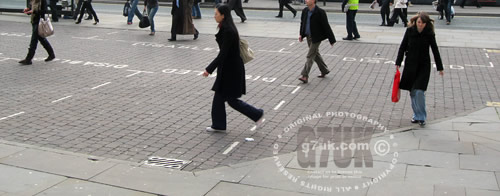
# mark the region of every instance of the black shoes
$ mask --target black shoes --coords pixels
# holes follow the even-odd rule
[[[330,71],[328,71],[328,72],[320,74],[319,76],[318,74],[318,78],[325,78],[328,73],[329,75]]]
[[[193,40],[195,40],[199,37],[199,33],[196,29],[196,34],[195,32]]]
[[[80,24],[81,22],[82,21],[79,21],[75,22],[75,24]]]
[[[247,19],[246,18],[242,18],[241,21],[241,23],[244,23]]]
[[[49,55],[44,61],[46,62],[53,61],[51,60],[55,59],[55,55]]]
[[[21,64],[24,65],[31,65],[32,63],[32,61],[30,60],[25,59],[18,62]]]
[[[426,125],[426,122],[421,120],[416,120],[412,118],[411,121],[411,123],[415,124],[419,123],[418,124],[423,127],[424,126]]]
[[[282,18],[284,16],[280,15],[278,15],[274,17],[278,18]]]
[[[355,37],[354,36],[354,40],[357,40],[361,37],[359,36]]]
[[[169,38],[168,41],[176,41],[176,39],[174,38]]]
[[[378,26],[387,26],[386,23],[383,23]]]
[[[295,18],[297,13],[297,12],[296,10],[293,14],[294,19]]]
[[[99,22],[99,20],[95,20],[95,23],[94,21],[93,25],[97,25]]]
[[[341,39],[345,40],[349,40],[349,41],[354,39],[350,37],[345,37]]]

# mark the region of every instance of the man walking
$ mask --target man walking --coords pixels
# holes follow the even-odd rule
[[[343,40],[351,40],[360,38],[360,36],[358,32],[357,27],[355,20],[355,18],[357,11],[359,7],[359,0],[343,0],[342,7],[342,12],[344,12],[346,4],[347,5],[348,9],[346,13],[346,21],[347,37],[343,38]]]
[[[283,8],[284,6],[293,13],[293,17],[295,18],[295,17],[297,13],[297,12],[294,8],[289,5],[289,0],[278,0],[279,2],[279,14],[275,17],[278,18],[282,18],[283,16]]]
[[[322,41],[328,38],[329,41],[332,47],[336,41],[335,37],[331,28],[328,22],[327,16],[325,11],[316,5],[317,0],[306,0],[307,7],[302,10],[301,19],[299,42],[302,42],[303,38],[306,37],[309,48],[307,55],[307,59],[299,80],[304,83],[308,83],[309,74],[314,60],[316,62],[321,72],[321,74],[317,77],[323,78],[330,72],[327,66],[324,62],[319,52],[319,47]]]

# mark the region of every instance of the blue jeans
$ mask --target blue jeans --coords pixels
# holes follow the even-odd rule
[[[135,13],[130,13],[128,14],[128,18],[127,22],[132,22],[133,20],[134,14],[139,18],[139,21],[143,17],[140,11],[138,10],[137,5],[139,1],[140,0],[131,0],[131,11]]]
[[[201,17],[201,12],[199,4],[194,4],[192,7],[192,16],[197,17]]]
[[[425,121],[427,116],[426,112],[425,99],[425,91],[417,89],[412,89],[410,93],[412,108],[414,112],[413,119],[416,120]]]
[[[159,6],[155,6],[157,7],[147,7],[148,19],[149,17],[151,32],[155,32],[154,24],[154,20],[153,19],[155,15],[159,8]]]
[[[222,94],[216,92],[213,99],[211,115],[212,119],[212,128],[216,129],[225,130],[226,128],[226,117],[225,102],[228,102],[229,106],[256,122],[262,117],[263,113],[263,109],[258,109],[236,98],[227,97]]]
[[[454,0],[448,0],[444,11],[445,11],[446,17],[447,22],[451,22],[451,13],[452,1]]]

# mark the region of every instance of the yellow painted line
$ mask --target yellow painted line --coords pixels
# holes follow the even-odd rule
[[[486,50],[487,52],[494,53],[500,53],[500,50]]]
[[[487,101],[486,106],[493,107],[500,107],[500,102],[488,102]]]

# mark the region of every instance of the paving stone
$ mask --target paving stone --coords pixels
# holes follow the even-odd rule
[[[424,150],[429,150],[431,151],[442,152],[459,153],[472,154],[474,153],[472,143],[470,142],[450,141],[442,140],[422,140],[419,149]]]
[[[475,170],[484,171],[500,171],[500,161],[497,156],[474,155],[473,155],[460,155],[460,168],[463,169]]]
[[[119,164],[111,168],[91,179],[91,181],[121,187],[127,187],[135,190],[148,192],[156,194],[167,195],[204,195],[218,183],[218,180],[214,180],[200,177],[195,177],[192,173],[166,169],[135,167],[123,164]]]
[[[287,196],[303,196],[312,195],[310,194],[302,193],[285,191],[273,189],[262,187],[251,186],[243,184],[231,183],[226,182],[222,182],[218,184],[206,195],[209,196],[218,196],[235,195],[239,195],[244,194],[250,196],[266,195]]]
[[[459,153],[452,153],[440,152],[421,150],[412,150],[408,151],[398,152],[398,155],[397,159],[398,163],[402,163],[406,164],[432,167],[445,168],[459,168]],[[392,157],[382,157],[374,156],[374,160],[386,161],[387,162],[391,161]]]
[[[494,190],[499,190],[499,188],[494,175],[492,172],[477,171],[465,170],[454,169],[438,168],[415,166],[409,165],[407,171],[406,182],[413,184],[424,185],[437,185],[456,186],[460,186],[468,188],[472,188]]]
[[[27,148],[15,146],[12,145],[0,144],[0,159],[9,155],[25,150]]]
[[[435,185],[434,188],[434,196],[466,196],[466,191],[465,187],[457,187],[442,185]]]
[[[438,129],[426,129],[428,128],[427,126],[425,130],[412,131],[414,132],[415,137],[419,138],[422,140],[444,140],[455,141],[459,141],[458,132],[459,131],[445,131]]]
[[[485,190],[477,189],[467,188],[466,191],[466,195],[469,196],[496,196],[500,195],[500,191]]]
[[[67,179],[61,183],[54,186],[36,195],[38,196],[51,195],[65,195],[78,196],[101,195],[107,195],[140,196],[155,196],[154,194],[150,194],[117,187],[106,185],[85,181],[74,179]]]
[[[0,163],[41,171],[49,172],[50,173],[82,179],[88,179],[108,169],[115,164],[101,161],[92,161],[85,157],[57,153],[46,151],[31,149],[27,149],[27,150],[19,152],[1,160]]]
[[[493,123],[480,122],[476,123],[455,123],[453,124],[454,130],[462,131],[477,132],[497,132],[499,131],[500,123]]]
[[[65,177],[40,172],[26,169],[23,169],[11,166],[0,164],[0,173],[3,175],[0,175],[0,193],[2,192],[8,195],[33,195],[39,192],[58,184],[66,179]]]
[[[420,184],[417,186],[413,183],[408,182],[404,181],[381,181],[380,183],[372,185],[368,188],[367,196],[391,195],[397,195],[420,196],[429,196],[433,195],[434,191],[433,185],[428,185]]]

